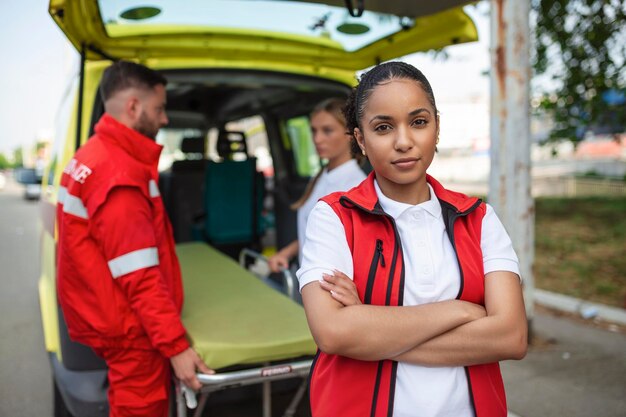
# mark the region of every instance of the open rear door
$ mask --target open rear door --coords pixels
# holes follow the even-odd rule
[[[257,61],[311,66],[354,71],[415,52],[441,48],[449,45],[477,40],[477,32],[474,24],[461,7],[468,1],[445,0],[436,2],[395,0],[347,0],[355,6],[348,11],[343,0],[310,1],[248,0],[220,0],[206,1],[152,0],[153,6],[145,6],[146,2],[141,0],[110,1],[106,0],[50,0],[49,13],[79,52],[85,45],[87,61],[107,58],[146,59],[209,58],[219,62],[244,61],[248,64]],[[366,7],[358,18],[351,16],[360,14],[358,6],[364,3]]]

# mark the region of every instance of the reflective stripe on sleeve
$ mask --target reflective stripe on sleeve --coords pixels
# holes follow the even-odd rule
[[[159,189],[158,186],[154,180],[150,180],[149,183],[149,189],[150,197],[154,198],[155,197],[159,197],[160,195]]]
[[[149,247],[151,248],[140,249],[126,254],[113,259],[108,262],[108,265],[113,278],[117,278],[124,275],[146,268],[159,265],[158,251],[156,247]]]
[[[61,202],[61,188],[59,191],[59,200],[63,205],[63,212],[85,219],[89,218],[86,208],[80,198],[72,195],[66,190],[63,196],[62,195],[63,200]]]
[[[60,186],[58,191],[57,204],[64,204],[66,198],[68,193],[67,188],[63,186]]]

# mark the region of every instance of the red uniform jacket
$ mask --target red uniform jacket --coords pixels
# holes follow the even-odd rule
[[[158,349],[166,358],[177,354],[189,347],[180,318],[183,296],[180,268],[177,260],[171,227],[159,193],[157,165],[162,147],[150,139],[123,125],[105,113],[95,127],[95,135],[79,149],[62,174],[57,210],[58,244],[57,286],[59,301],[72,339],[95,348],[119,348]]]
[[[331,206],[342,222],[353,258],[354,272],[353,277],[361,300],[364,304],[397,306],[403,305],[404,267],[401,243],[393,219],[383,211],[378,202],[374,186],[374,172],[361,185],[347,192],[334,193],[322,199]],[[318,352],[311,371],[310,398],[313,417],[375,417],[392,416],[397,363],[389,360],[374,362],[360,361],[341,356]],[[457,298],[479,304],[484,305],[484,276],[482,252],[480,247],[482,222],[487,207],[480,200],[447,190],[429,176],[428,180],[441,204],[444,223],[459,263],[461,279],[460,291]],[[498,363],[466,367],[476,417],[505,417],[507,412],[504,388]]]

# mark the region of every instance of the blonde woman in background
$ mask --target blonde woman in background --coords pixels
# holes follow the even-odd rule
[[[351,145],[351,135],[347,134],[346,122],[342,111],[345,101],[338,98],[331,98],[318,104],[311,113],[311,127],[314,144],[319,157],[328,161],[320,172],[310,181],[302,197],[290,207],[297,211],[297,239],[281,249],[268,260],[271,271],[278,272],[284,269],[288,269],[290,260],[298,255],[302,246],[308,217],[312,209],[320,198],[336,191],[345,191],[359,184],[366,176],[353,155]]]

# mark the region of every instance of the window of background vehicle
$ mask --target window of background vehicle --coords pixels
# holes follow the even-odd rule
[[[158,143],[163,146],[159,162],[158,170],[161,172],[169,169],[174,161],[185,159],[185,156],[181,149],[182,140],[187,137],[198,137],[206,134],[201,129],[195,128],[171,128],[165,127],[160,129],[156,139]]]
[[[225,125],[226,131],[238,131],[244,133],[246,142],[248,155],[257,158],[256,166],[258,171],[262,172],[266,178],[270,178],[274,176],[274,167],[269,147],[269,143],[265,126],[263,119],[259,116],[254,116],[230,122]],[[216,149],[217,137],[217,131],[214,136],[209,135],[209,157],[212,159],[219,159]]]
[[[310,122],[308,116],[300,116],[286,120],[286,128],[287,134],[291,143],[291,147],[293,151],[297,174],[301,177],[311,177],[318,173],[321,166],[321,161],[315,149],[311,131]]]

